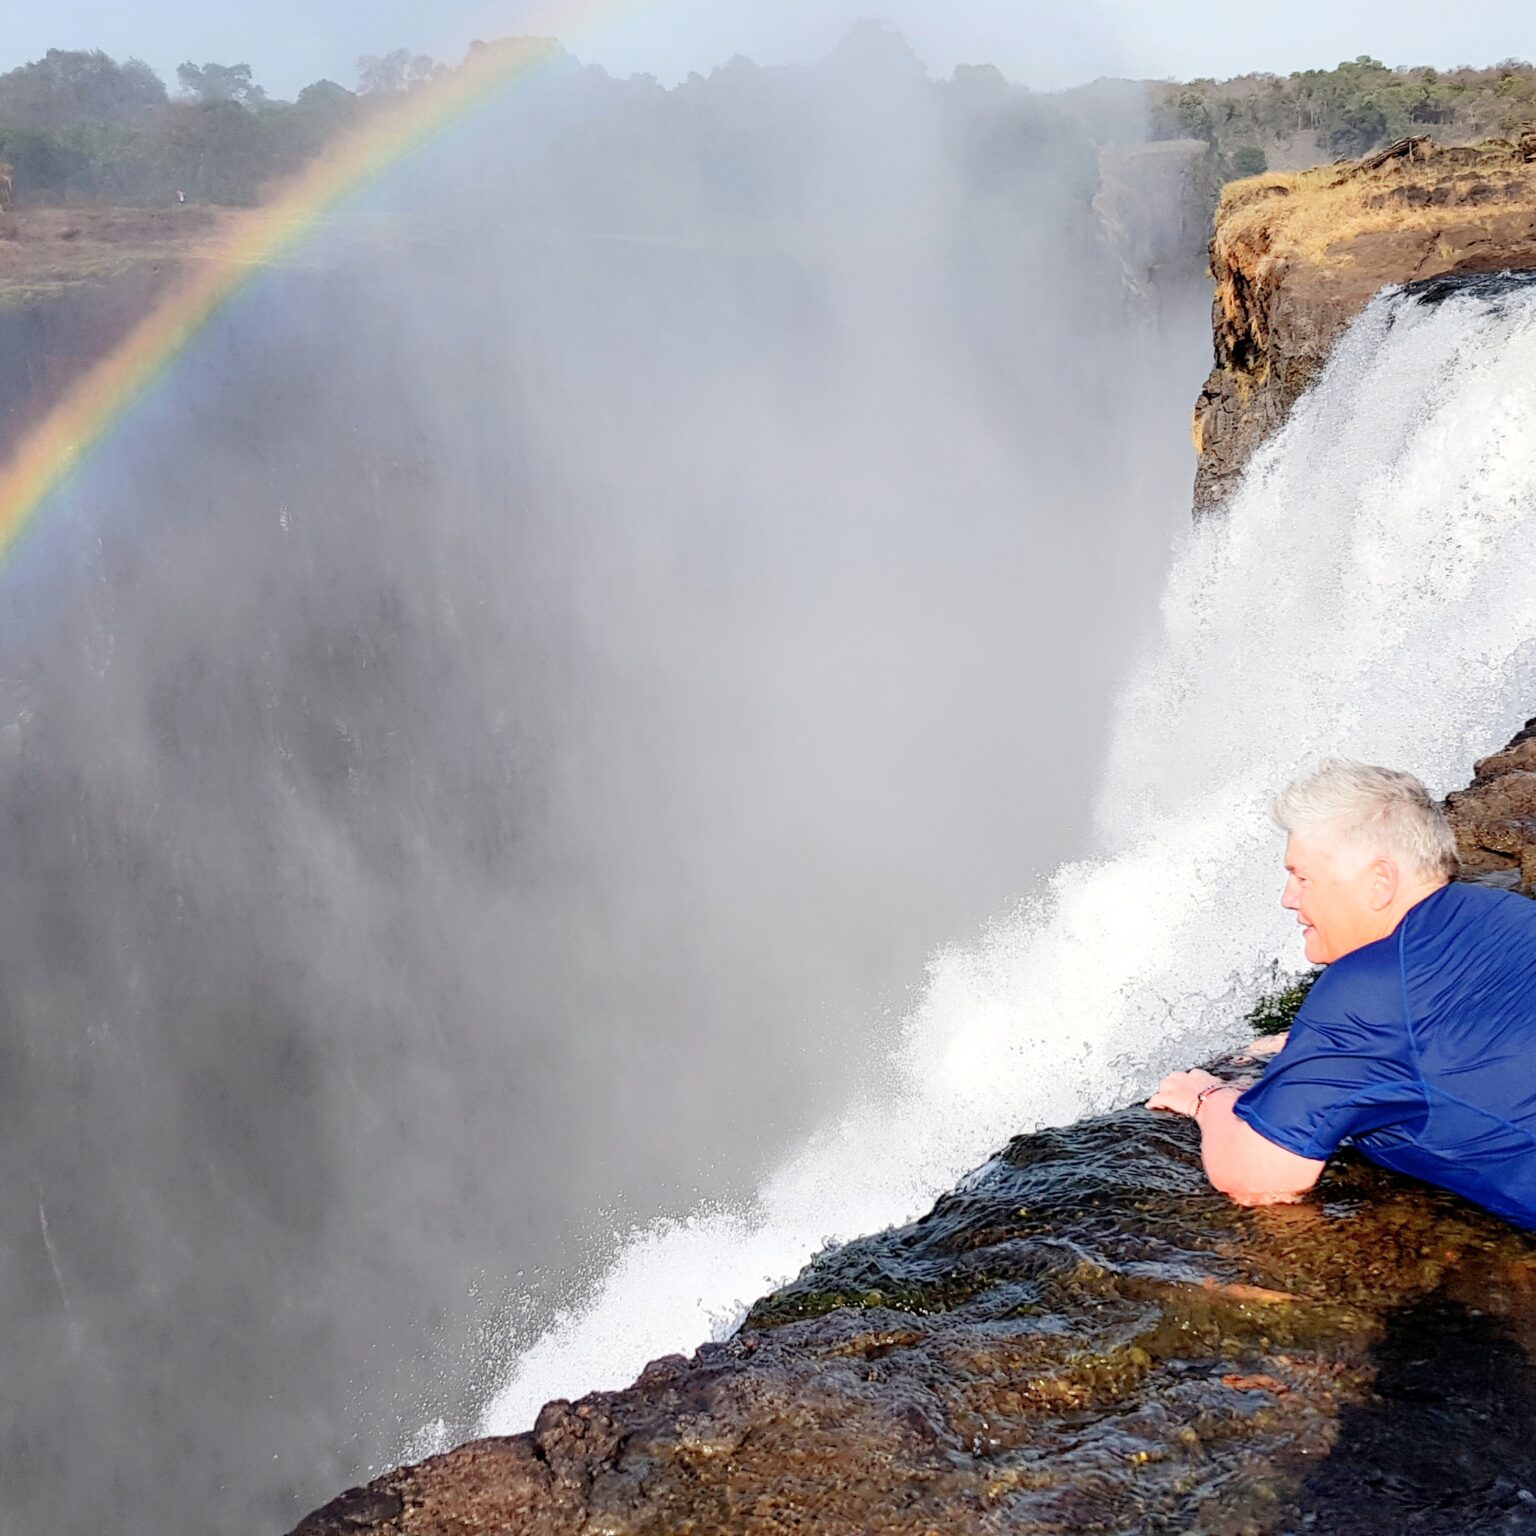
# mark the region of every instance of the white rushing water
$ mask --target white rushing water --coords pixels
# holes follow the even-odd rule
[[[1274,790],[1329,752],[1406,767],[1440,794],[1466,780],[1472,760],[1501,744],[1536,705],[1536,285],[1458,295],[1434,306],[1390,295],[1377,299],[1340,344],[1323,378],[1254,462],[1227,511],[1194,531],[1170,579],[1159,640],[1123,699],[1101,798],[1102,856],[1066,867],[979,943],[939,953],[887,1081],[783,1164],[748,1207],[659,1224],[622,1242],[606,1273],[543,1333],[501,1364],[503,1384],[482,1421],[485,1434],[527,1429],[544,1401],[628,1383],[649,1359],[728,1334],[752,1300],[792,1276],[819,1247],[911,1218],[1013,1134],[1140,1096],[1163,1070],[1190,1063],[1242,1034],[1242,1015],[1275,964],[1303,966],[1293,921],[1279,907],[1279,838],[1265,812]]]

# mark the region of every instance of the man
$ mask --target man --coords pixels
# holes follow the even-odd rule
[[[1520,1226],[1536,1228],[1536,903],[1514,893],[1450,882],[1458,867],[1454,835],[1421,783],[1409,774],[1337,759],[1286,790],[1275,803],[1274,818],[1288,835],[1283,905],[1298,915],[1308,960],[1327,967],[1308,995],[1277,1055],[1256,1086],[1226,1084],[1203,1070],[1166,1076],[1147,1106],[1191,1116],[1200,1128],[1204,1167],[1214,1186],[1242,1205],[1296,1201],[1317,1182],[1328,1157],[1346,1140],[1374,1161],[1457,1192]]]

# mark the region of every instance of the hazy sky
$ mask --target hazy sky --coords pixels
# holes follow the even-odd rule
[[[1015,79],[1041,88],[1071,84],[1103,74],[1187,77],[1326,66],[1367,51],[1392,63],[1485,63],[1536,55],[1536,7],[1527,0],[1489,0],[1466,11],[1448,9],[1440,0],[1294,0],[1287,6],[1227,7],[1216,14],[1205,0],[816,0],[433,0],[333,0],[321,9],[308,0],[165,0],[140,8],[116,0],[54,0],[49,5],[21,2],[0,30],[0,68],[9,68],[55,47],[99,47],[118,57],[144,57],[173,85],[178,61],[248,62],[272,95],[285,96],[322,75],[354,85],[357,55],[405,47],[456,63],[468,40],[527,31],[560,36],[579,57],[619,73],[650,71],[669,81],[743,53],[766,63],[817,56],[855,18],[880,15],[903,29],[936,72],[947,74],[956,63],[993,62]]]

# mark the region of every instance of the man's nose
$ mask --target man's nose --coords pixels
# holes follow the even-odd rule
[[[1281,901],[1282,906],[1288,910],[1296,910],[1299,906],[1298,883],[1294,876],[1288,878],[1283,890]]]

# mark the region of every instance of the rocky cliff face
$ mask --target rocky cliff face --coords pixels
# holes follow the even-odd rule
[[[97,284],[75,286],[38,297],[24,306],[0,307],[0,464],[21,443],[25,436],[81,375],[111,350],[154,303],[166,281],[160,273],[132,272],[113,276]]]
[[[1216,362],[1194,412],[1194,437],[1199,458],[1195,494],[1196,512],[1208,511],[1226,500],[1256,447],[1279,425],[1328,357],[1334,343],[1372,296],[1387,286],[1431,277],[1536,267],[1536,165],[1519,146],[1503,142],[1440,151],[1427,141],[1409,141],[1392,151],[1353,163],[1291,175],[1269,175],[1229,185],[1222,197],[1210,250],[1216,289],[1213,315]]]
[[[815,1262],[793,1286],[760,1304],[731,1341],[653,1363],[630,1389],[547,1405],[529,1434],[478,1442],[349,1492],[303,1522],[295,1536],[785,1536],[951,1536],[1073,1532],[1335,1533],[1536,1530],[1536,1452],[1523,1425],[1535,1409],[1536,1241],[1466,1206],[1344,1155],[1326,1173],[1322,1205],[1245,1212],[1205,1190],[1191,1125],[1136,1110],[1022,1139],[915,1225],[854,1243]]]
[[[1456,832],[1464,871],[1473,878],[1503,884],[1536,896],[1536,719],[1531,719],[1504,749],[1476,763],[1472,785],[1447,797],[1446,808]]]
[[[1100,186],[1093,204],[1110,249],[1122,263],[1128,287],[1139,293],[1199,279],[1202,253],[1220,193],[1220,175],[1215,156],[1205,141],[1187,139],[1105,147],[1100,151]]]

